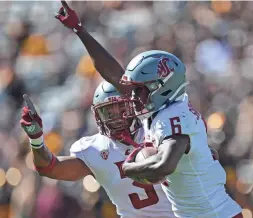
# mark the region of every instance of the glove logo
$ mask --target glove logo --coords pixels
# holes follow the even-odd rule
[[[26,126],[26,130],[31,133],[32,132],[35,130],[35,125],[30,125],[32,126]]]

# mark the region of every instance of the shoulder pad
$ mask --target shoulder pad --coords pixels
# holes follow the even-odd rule
[[[97,133],[97,134],[91,136],[87,136],[80,139],[73,144],[72,145],[70,149],[70,151],[71,153],[83,151],[89,149],[87,148],[92,148],[96,150],[100,150],[104,148],[105,147],[107,148],[111,141],[111,139],[105,136],[100,134],[101,133]]]
[[[100,134],[95,134],[95,135],[83,137],[74,143],[72,145],[70,149],[71,154],[72,153],[81,151],[85,150],[89,147],[93,145],[94,145],[95,142],[99,136],[98,135]]]

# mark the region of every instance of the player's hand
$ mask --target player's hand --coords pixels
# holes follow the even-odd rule
[[[123,173],[124,173],[124,169],[130,167],[133,163],[134,162],[135,162],[136,155],[138,154],[141,149],[143,149],[143,146],[141,146],[139,147],[134,149],[127,158],[124,162],[122,166]],[[129,175],[126,177],[130,178],[135,181],[143,184],[150,184],[146,179],[138,177],[139,176],[129,176]]]
[[[24,94],[23,97],[26,104],[26,105],[27,106],[23,107],[22,117],[20,121],[21,126],[27,134],[28,135],[30,139],[36,139],[43,135],[43,129],[42,120],[36,111],[36,110],[32,102],[28,96],[28,95]]]
[[[135,176],[125,175],[124,170],[125,169],[129,168],[130,166],[130,169],[133,164],[134,164],[136,156],[141,149],[143,149],[143,147],[141,146],[139,147],[134,149],[132,153],[130,153],[130,154],[124,162],[122,166],[122,170],[123,174],[129,178],[130,178],[135,181],[142,184],[150,184],[152,183],[148,181],[148,180],[144,178],[140,178],[139,176]]]
[[[79,18],[74,10],[69,7],[66,1],[61,1],[62,5],[62,6],[59,10],[59,11],[55,13],[55,18],[57,19],[67,27],[71,29],[76,33],[80,31],[82,26],[81,27],[81,23],[79,19]]]
[[[130,163],[135,161],[136,156],[141,149],[143,149],[143,146],[139,146],[141,147],[136,148],[131,152],[127,158],[124,163]]]

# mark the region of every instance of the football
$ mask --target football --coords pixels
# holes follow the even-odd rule
[[[139,151],[137,155],[136,154],[135,162],[139,162],[142,161],[142,160],[154,155],[157,153],[157,149],[153,147],[144,147],[143,149]]]
[[[143,149],[139,151],[137,155],[136,154],[135,162],[139,162],[151,156],[155,155],[158,151],[155,147],[144,147]],[[152,179],[154,178],[150,179],[152,178],[146,178],[147,180],[153,184],[163,183],[162,182],[166,179],[164,178],[158,178]]]

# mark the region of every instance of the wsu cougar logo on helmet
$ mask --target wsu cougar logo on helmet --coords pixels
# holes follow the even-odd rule
[[[167,77],[170,73],[174,71],[174,67],[172,68],[171,69],[168,65],[171,63],[174,64],[173,61],[172,61],[168,58],[161,58],[158,62],[158,66],[157,66],[158,68],[157,73],[159,78],[163,78]]]

